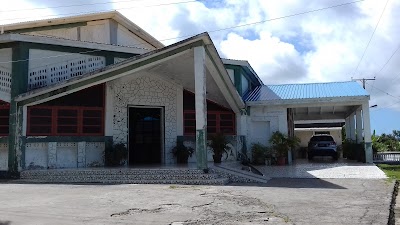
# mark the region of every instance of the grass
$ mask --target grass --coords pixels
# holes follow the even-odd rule
[[[376,165],[386,174],[389,179],[394,180],[400,180],[400,165],[395,165],[381,164]]]

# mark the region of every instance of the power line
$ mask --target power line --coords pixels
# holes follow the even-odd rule
[[[383,90],[376,87],[374,88],[382,92],[382,93],[386,93],[385,94],[394,98],[400,99],[400,97],[399,96],[395,96]],[[369,85],[368,83],[367,85]]]
[[[376,112],[381,110],[389,108],[395,105],[400,104],[400,101],[396,102],[392,104],[388,105],[384,107],[373,110],[370,111],[375,112]]]
[[[112,10],[122,10],[126,9],[143,8],[157,7],[162,6],[166,6],[173,5],[190,3],[197,2],[196,0],[192,0],[190,1],[177,2],[171,3],[160,4],[141,6],[126,7],[120,8],[115,8]],[[87,14],[92,14],[97,13],[108,12],[111,10],[101,10],[99,11],[80,12],[78,13],[69,13],[59,14],[53,15],[55,14],[49,15],[43,15],[38,18],[46,19],[44,18],[63,16],[69,16],[73,15],[75,16]],[[4,21],[13,21],[23,19],[27,17],[18,17],[20,18],[4,19],[2,20]]]
[[[366,81],[374,81],[375,80],[375,76],[374,78],[369,78],[355,79],[352,78],[353,82],[354,81],[358,80],[356,81],[362,81],[364,90],[366,87]]]
[[[285,16],[278,17],[266,20],[264,20],[256,22],[244,24],[239,25],[220,29],[208,31],[208,33],[211,33],[223,31],[237,28],[242,27],[269,22],[271,21],[283,19],[292,17],[311,13],[325,10],[338,7],[344,6],[361,2],[366,1],[364,0],[356,0],[358,1],[354,1],[340,4],[331,6],[303,12],[293,14]],[[170,38],[159,40],[160,42],[162,41],[166,41],[171,40],[184,38],[193,36],[193,34],[191,35],[187,35]],[[149,44],[148,43],[142,42],[143,43],[135,44],[128,47],[130,47],[137,46],[145,44]],[[0,62],[0,64],[5,63],[19,62],[20,60],[18,61],[12,61]],[[23,60],[25,61],[29,60],[28,58],[27,60]],[[42,59],[40,58],[35,58],[38,59]],[[82,52],[77,52],[80,53]]]
[[[114,3],[120,3],[138,1],[146,1],[144,0],[125,0],[123,1],[114,1],[95,3],[78,4],[72,5],[66,5],[49,7],[31,8],[18,9],[12,10],[0,10],[0,12],[8,12],[25,11],[37,10],[50,9],[67,8],[81,6],[85,6],[98,5]]]
[[[353,74],[354,76],[357,71],[361,62],[363,59],[368,48],[375,33],[379,24],[384,13],[387,5],[389,1],[390,0],[387,0],[383,10],[376,25],[374,30],[367,44],[366,48],[365,48],[361,58],[360,59],[360,60],[357,65],[355,71],[354,70]]]
[[[264,23],[282,19],[293,17],[297,16],[311,13],[325,10],[338,7],[344,6],[361,2],[366,1],[364,0],[356,0],[358,1],[349,2],[341,4],[331,6],[302,12],[274,18],[245,24],[235,26],[224,28],[208,31],[206,32],[211,33],[222,31],[238,28],[248,26]],[[186,35],[178,37],[165,39],[164,39],[160,41],[165,41],[183,38],[193,36],[193,34],[191,35]]]
[[[376,78],[377,74],[378,76],[380,72],[383,71],[383,70],[393,57],[400,48],[400,43],[396,49],[389,58],[386,62],[381,68],[375,75]],[[371,94],[372,94],[374,87],[375,82],[374,81],[371,89]]]

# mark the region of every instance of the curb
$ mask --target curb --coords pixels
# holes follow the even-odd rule
[[[396,199],[398,194],[399,188],[399,180],[396,180],[394,186],[393,190],[392,197],[390,205],[389,214],[388,223],[386,224],[391,225],[395,225],[395,220],[396,218],[395,213]]]

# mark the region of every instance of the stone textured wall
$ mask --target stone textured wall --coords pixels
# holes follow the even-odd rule
[[[177,134],[177,91],[179,88],[177,85],[170,83],[154,75],[148,75],[137,78],[127,79],[120,79],[110,82],[113,92],[114,107],[113,136],[114,143],[127,143],[128,131],[128,106],[159,106],[164,107],[165,140],[165,144],[162,155],[166,157],[161,160],[167,164],[173,163],[174,159],[171,150],[175,145]]]
[[[0,171],[4,170],[8,170],[8,144],[4,143],[2,144],[0,144]]]
[[[53,153],[50,149],[53,143],[28,143],[26,144],[25,155],[25,167],[28,169],[44,169],[48,168],[49,163],[54,163],[55,166],[55,164],[56,156],[50,155]]]
[[[27,143],[25,153],[25,169],[43,169],[50,168],[48,169],[63,168],[74,168],[95,167],[104,166],[104,156],[105,144],[102,142],[48,142],[44,143]],[[0,145],[0,154],[2,154],[2,149]]]
[[[99,142],[86,142],[85,147],[85,167],[99,167],[104,166],[104,157],[103,159],[105,148],[105,143]]]

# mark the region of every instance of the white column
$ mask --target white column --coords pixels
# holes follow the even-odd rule
[[[365,149],[365,153],[366,163],[373,163],[373,157],[372,146],[371,135],[370,118],[369,107],[369,103],[368,101],[362,104],[363,123],[364,127],[364,135]]]
[[[348,117],[346,118],[345,119],[345,130],[346,138],[345,138],[346,140],[350,139],[350,130],[351,132],[350,123],[350,118]]]
[[[354,115],[355,117],[355,113],[352,113],[349,117],[350,123],[349,128],[350,126],[350,131],[349,129],[350,135],[350,139],[355,142],[356,140],[356,135],[355,130],[356,126],[355,121]]]
[[[363,138],[362,123],[361,108],[358,108],[356,111],[356,131],[357,139],[357,143],[361,143],[363,142]]]
[[[196,153],[197,165],[198,169],[207,169],[207,145],[206,147],[207,136],[206,131],[207,133],[207,119],[206,96],[206,81],[205,58],[205,50],[203,46],[199,46],[194,48],[194,63],[195,85],[195,101],[196,123]]]

